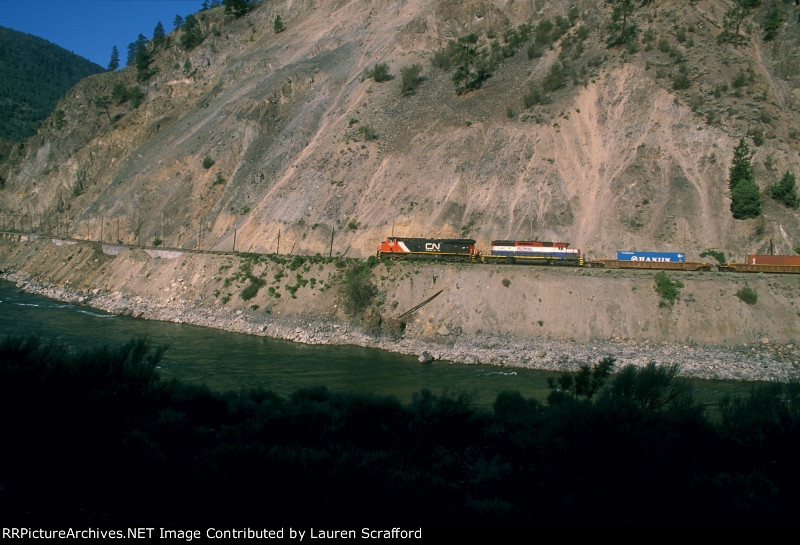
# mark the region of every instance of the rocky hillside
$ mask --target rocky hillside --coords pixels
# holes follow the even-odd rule
[[[631,354],[626,360],[690,362],[697,377],[784,378],[797,372],[798,277],[689,273],[676,303],[661,306],[650,272],[557,271],[491,266],[373,266],[367,289],[375,298],[358,314],[342,309],[341,288],[347,285],[348,263],[327,256],[371,257],[385,236],[474,237],[480,249],[497,237],[568,241],[591,258],[613,257],[619,249],[685,252],[694,261],[710,248],[737,262],[749,253],[793,254],[800,245],[800,213],[772,199],[770,189],[786,172],[800,174],[800,38],[797,5],[776,1],[747,12],[736,41],[730,35],[729,0],[639,2],[625,24],[637,32],[621,44],[609,3],[589,1],[311,1],[263,2],[240,18],[216,8],[197,14],[203,42],[187,50],[182,29],[153,51],[148,65],[93,76],[76,85],[58,106],[65,114],[58,125],[50,121],[1,167],[0,211],[5,229],[122,244],[108,247],[57,246],[45,239],[0,244],[0,264],[8,278],[49,294],[149,318],[178,320],[311,342],[354,343],[418,353],[425,348],[446,359],[550,367],[587,362],[603,351]],[[763,199],[762,214],[746,221],[732,218],[728,179],[734,150],[743,138],[750,149],[753,174]],[[123,245],[130,244],[177,251],[166,260]],[[688,348],[705,344],[732,350],[700,356]],[[749,305],[738,295],[742,288],[755,289],[759,302]],[[293,257],[321,255],[297,270]],[[439,292],[435,302],[404,316],[405,312]],[[239,254],[178,252],[198,249]],[[645,349],[670,342],[666,352]]]
[[[138,82],[136,67],[86,78],[59,103],[65,118],[47,123],[2,169],[1,209],[16,226],[92,239],[193,248],[233,249],[259,252],[328,253],[333,237],[333,251],[352,256],[370,256],[385,235],[474,237],[482,247],[494,238],[564,239],[594,257],[612,256],[617,249],[684,251],[691,259],[713,247],[735,260],[754,252],[792,253],[800,244],[800,215],[769,198],[769,188],[787,171],[800,174],[800,102],[797,9],[792,3],[777,2],[783,22],[772,40],[763,41],[766,5],[752,11],[741,27],[742,43],[718,42],[730,0],[685,1],[653,0],[629,16],[638,33],[626,44],[609,47],[611,5],[590,1],[330,1],[263,2],[241,18],[216,8],[196,14],[205,39],[190,51],[181,45],[181,29],[153,53],[147,77]],[[756,180],[764,197],[763,216],[750,220],[732,219],[727,179],[734,148],[742,137],[749,143]],[[453,81],[454,68],[439,68],[449,43],[471,34],[477,38],[479,85],[459,95]],[[144,92],[138,108],[112,91],[118,85]],[[403,93],[404,73],[417,69],[409,93]],[[389,78],[370,77],[377,66],[385,63]],[[97,97],[113,97],[108,108],[97,107]],[[276,15],[286,28],[275,32]]]

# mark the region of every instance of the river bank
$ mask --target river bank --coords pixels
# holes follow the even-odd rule
[[[525,272],[487,269],[477,273],[472,269],[437,265],[421,271],[419,266],[392,266],[375,272],[375,280],[382,293],[382,313],[396,315],[439,287],[445,292],[433,303],[410,315],[401,334],[371,330],[343,314],[336,300],[336,264],[316,263],[290,271],[285,263],[258,263],[263,278],[280,276],[290,292],[275,298],[276,289],[262,289],[256,297],[245,299],[235,291],[247,282],[233,274],[241,265],[238,256],[180,254],[156,259],[134,249],[108,253],[97,247],[88,252],[78,244],[53,244],[50,240],[0,241],[1,277],[27,292],[137,318],[184,323],[311,344],[356,345],[465,364],[477,363],[555,371],[573,370],[609,355],[615,357],[618,365],[679,364],[682,376],[711,380],[786,381],[800,378],[800,348],[792,337],[797,325],[795,293],[800,291],[797,278],[747,279],[750,285],[759,279],[789,300],[788,323],[751,330],[720,319],[705,330],[731,331],[745,342],[702,342],[675,329],[685,320],[691,325],[702,306],[697,304],[707,290],[721,292],[719,281],[711,277],[687,277],[694,290],[677,309],[661,309],[648,289],[651,278],[617,273],[583,279],[584,271],[562,271],[557,278],[547,271]],[[614,294],[613,302],[623,305],[619,284],[654,308],[643,308],[636,324],[640,335],[632,335],[601,298],[606,291]],[[500,285],[494,294],[495,304],[466,306],[475,292],[462,289],[466,281]],[[570,296],[590,299],[592,307],[570,309]],[[503,297],[530,301],[522,311]],[[549,294],[546,284],[556,281],[561,293]],[[522,294],[509,292],[507,284],[523,285]],[[745,316],[752,310],[743,307],[726,315]],[[632,305],[617,314],[628,320],[633,313]],[[294,286],[285,283],[294,271],[297,280]],[[594,339],[582,332],[584,328],[598,332]],[[503,322],[496,319],[503,307],[507,316]],[[299,281],[314,278],[313,289]],[[689,328],[712,340],[700,327]],[[781,312],[763,310],[780,320]],[[607,334],[605,330],[618,330],[620,335]]]

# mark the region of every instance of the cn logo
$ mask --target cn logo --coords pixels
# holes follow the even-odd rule
[[[426,243],[425,247],[427,252],[428,251],[441,251],[440,246],[441,248],[441,243]]]

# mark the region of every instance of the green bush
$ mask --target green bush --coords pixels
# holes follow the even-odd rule
[[[422,69],[422,65],[417,63],[401,69],[401,93],[406,96],[414,93],[416,89],[422,81],[421,75]]]
[[[545,92],[540,85],[533,82],[529,83],[528,92],[524,95],[523,100],[524,105],[527,109],[535,105],[547,104],[551,101],[550,97]]]
[[[253,276],[249,276],[250,284],[243,289],[240,295],[243,301],[248,301],[256,296],[261,287],[262,287],[267,283],[263,279]]]
[[[205,156],[202,162],[202,165],[204,169],[208,169],[215,164],[215,162],[211,157],[207,156]]]
[[[690,87],[690,80],[686,74],[680,74],[673,78],[672,85],[673,90],[679,90],[686,89]]]
[[[306,262],[306,256],[295,255],[290,263],[288,268],[293,271],[303,266]]]
[[[721,264],[726,264],[726,259],[724,253],[714,250],[706,250],[700,254],[700,257],[705,257],[709,256],[714,258]]]
[[[347,267],[344,273],[340,287],[340,294],[345,312],[351,315],[356,315],[362,313],[372,302],[378,292],[377,287],[373,284],[371,276],[372,274],[370,267],[365,263],[353,263]]]
[[[683,283],[678,280],[673,279],[668,276],[665,271],[660,271],[655,276],[655,289],[661,300],[659,304],[660,307],[664,307],[668,305],[672,306],[679,297],[679,289],[683,287]]]
[[[744,302],[750,305],[754,305],[757,301],[757,293],[751,288],[746,286],[738,290],[736,294],[739,299]]]
[[[355,135],[356,140],[370,141],[377,140],[378,136],[374,129],[369,125],[360,125],[357,130],[356,128]]]
[[[548,92],[552,92],[566,85],[567,81],[567,75],[564,66],[560,63],[555,63],[550,68],[548,72],[543,79],[541,84],[544,91]]]
[[[384,62],[376,65],[373,68],[366,71],[366,76],[372,79],[376,82],[382,82],[387,81],[392,79],[393,77],[390,73],[388,64]]]
[[[118,105],[130,101],[135,108],[138,108],[144,98],[144,93],[140,90],[138,86],[126,87],[122,82],[118,82],[112,90],[111,97],[116,101]]]

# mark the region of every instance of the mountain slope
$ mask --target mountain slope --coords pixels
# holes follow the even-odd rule
[[[797,278],[698,273],[682,277],[686,286],[677,305],[660,306],[651,272],[540,270],[505,266],[383,265],[370,270],[378,295],[361,317],[344,314],[337,298],[346,263],[309,260],[299,272],[283,256],[260,260],[242,252],[370,257],[386,235],[474,237],[480,249],[499,237],[568,241],[591,258],[613,257],[621,249],[681,251],[692,261],[713,248],[734,262],[756,252],[792,253],[800,244],[800,215],[769,197],[769,189],[785,172],[798,173],[799,62],[796,6],[781,2],[785,23],[772,41],[761,40],[764,9],[752,12],[741,44],[718,41],[729,1],[654,1],[635,10],[636,41],[609,48],[608,5],[586,2],[322,1],[263,3],[240,19],[213,8],[197,16],[206,39],[191,51],[181,47],[182,30],[154,51],[144,77],[135,67],[82,79],[58,105],[65,115],[59,128],[49,122],[1,167],[0,212],[7,228],[92,240],[174,248],[237,251],[239,256],[170,253],[164,260],[142,251],[51,244],[45,239],[26,245],[3,244],[4,266],[15,278],[35,278],[110,310],[231,328],[301,340],[366,344],[405,351],[435,350],[447,359],[538,366],[559,365],[577,359],[567,342],[627,341],[648,362],[647,343],[680,343],[662,358],[700,360],[685,348],[696,343],[743,348],[732,356],[709,356],[695,373],[741,378],[741,361],[753,363],[751,347],[785,343],[796,354]],[[754,153],[751,165],[763,199],[763,215],[746,221],[732,218],[727,177],[735,148],[743,137]],[[403,93],[404,68],[421,66],[411,93]],[[796,368],[796,358],[778,350],[770,355],[782,367]],[[758,292],[758,305],[745,304],[736,293],[745,286]],[[452,76],[461,65],[473,74],[455,81],[471,90],[459,93]],[[385,62],[393,78],[378,82],[372,75]],[[439,292],[435,301],[406,316],[402,314]],[[279,14],[287,28],[276,34],[272,23]],[[580,351],[591,359],[597,346]]]
[[[0,26],[0,49],[3,53],[0,57],[0,140],[23,142],[34,134],[39,126],[52,112],[59,99],[80,80],[90,75],[102,72],[103,68],[56,45],[35,36]]]

